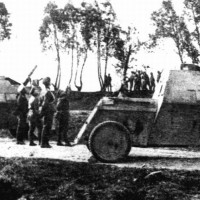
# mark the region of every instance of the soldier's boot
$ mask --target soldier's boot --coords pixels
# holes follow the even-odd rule
[[[30,142],[29,146],[36,146],[37,144],[33,142]]]
[[[49,143],[49,129],[48,131],[47,127],[43,127],[41,138],[41,148],[51,148],[51,145]]]
[[[57,138],[58,136],[57,141],[57,145],[60,146],[64,146],[64,145],[61,141],[61,134],[59,130],[55,131],[57,132]]]
[[[38,140],[40,146],[41,144],[41,131],[38,131]]]
[[[29,146],[36,146],[35,142],[34,144],[33,136],[34,138],[33,133],[34,129],[30,129],[28,133],[28,137],[30,144],[29,142]]]
[[[72,146],[69,141],[67,136],[65,134],[64,136],[65,146]]]
[[[25,143],[23,140],[23,135],[22,137],[23,131],[23,129],[19,127],[18,126],[16,134],[17,144],[22,145],[26,144]]]
[[[41,143],[41,148],[51,148],[50,144],[49,146],[48,138],[46,136],[42,136]]]

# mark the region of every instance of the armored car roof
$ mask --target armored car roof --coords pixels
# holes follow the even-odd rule
[[[17,89],[19,85],[19,83],[9,78],[2,76],[0,76],[0,103],[4,102],[13,101],[11,100],[16,100]]]
[[[172,70],[169,72],[169,76],[166,82],[166,84],[164,90],[164,95],[163,102],[172,103],[194,104],[200,104],[200,73],[199,71],[187,70]]]

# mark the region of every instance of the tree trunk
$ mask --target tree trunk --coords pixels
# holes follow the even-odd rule
[[[55,84],[55,88],[56,90],[59,89],[60,85],[61,77],[61,73],[60,60],[60,56],[59,47],[57,35],[57,29],[54,23],[54,44],[56,49],[57,57],[58,64],[57,68],[57,72]]]
[[[100,31],[98,31],[97,36],[97,59],[98,73],[98,77],[100,85],[101,91],[103,88],[103,81],[101,73],[101,49],[100,44],[101,46],[100,35]]]
[[[81,69],[80,78],[80,91],[81,91],[83,84],[82,80],[83,70],[84,67],[87,59],[88,52],[86,50],[86,52],[83,64]]]
[[[71,70],[70,79],[68,84],[70,87],[71,83],[73,74],[74,60],[74,48],[72,47],[71,51],[72,49],[71,53],[71,57],[72,55],[71,60]]]
[[[87,56],[88,48],[85,53],[84,61],[83,62],[80,73],[80,86],[79,86],[75,83],[77,83],[77,76],[78,72],[77,71],[76,73],[75,80],[74,84],[78,91],[81,91],[82,89],[83,84],[82,79],[83,69],[85,65],[87,58]],[[78,69],[76,70],[78,71]]]
[[[131,54],[132,49],[132,45],[129,45],[129,50],[128,50],[124,65],[123,77],[125,81],[126,73],[127,75],[128,66]]]
[[[77,79],[78,71],[79,67],[80,57],[78,53],[78,45],[76,50],[77,54],[77,63],[75,76],[74,80],[74,84],[77,89],[78,91],[79,89],[79,85],[78,87],[76,83]]]
[[[184,63],[183,58],[183,54],[180,49],[179,44],[179,42],[175,42],[176,44],[177,50],[178,48],[178,54],[182,65]]]
[[[108,51],[108,45],[106,45],[106,54],[105,61],[105,65],[104,78],[107,74],[107,70],[108,62],[108,53],[109,49]],[[105,81],[105,80],[104,79],[104,81]]]
[[[197,39],[199,47],[200,47],[200,35],[198,25],[196,21],[195,13],[194,12],[194,8],[192,7],[193,20],[194,20],[196,32],[197,32]]]
[[[71,88],[71,83],[73,75],[74,61],[74,51],[75,45],[73,44],[75,44],[76,30],[72,22],[71,24],[73,31],[72,40],[72,44],[71,51],[72,49],[71,54],[72,52],[71,57],[72,55],[71,60],[71,70],[70,79],[68,84]]]

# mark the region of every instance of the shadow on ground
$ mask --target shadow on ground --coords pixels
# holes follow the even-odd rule
[[[185,171],[172,171],[168,170],[142,169],[118,168],[113,166],[83,163],[77,163],[66,161],[46,159],[34,159],[14,158],[10,159],[0,158],[0,192],[1,200],[20,199],[35,199],[39,200],[58,199],[87,200],[85,199],[114,200],[133,199],[138,200],[155,199],[159,200],[166,199],[178,199],[182,200],[187,199],[191,199],[191,197],[196,195],[200,189],[200,172],[195,171],[191,172]]]

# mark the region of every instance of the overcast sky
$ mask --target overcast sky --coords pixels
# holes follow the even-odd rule
[[[32,78],[41,78],[45,76],[50,76],[53,80],[55,77],[57,64],[56,63],[54,54],[48,54],[41,51],[42,47],[40,43],[39,34],[38,30],[42,22],[44,8],[50,0],[2,0],[5,4],[7,9],[10,14],[10,20],[13,25],[11,39],[0,43],[0,67],[2,76],[7,76],[21,82],[24,80],[31,70],[37,63],[38,67]],[[150,19],[151,13],[161,7],[162,0],[111,0],[111,2],[117,15],[119,23],[124,27],[132,24],[139,30],[141,38],[147,38],[148,34],[152,31],[152,23]],[[180,64],[178,56],[174,54],[174,51],[169,43],[163,47],[163,50],[156,51],[154,54],[140,54],[137,65],[146,64],[156,70],[159,68],[178,68]],[[97,90],[97,84],[90,84],[96,82],[97,75],[93,75],[95,72],[87,66],[84,76],[84,80],[86,80],[85,90]],[[66,74],[70,74],[66,70],[66,66],[62,66],[63,77],[62,78],[62,86],[65,87],[67,82],[67,78]],[[182,0],[174,0],[173,2],[176,9],[180,10]],[[65,5],[69,1],[63,0],[57,0],[56,3],[61,6]],[[111,75],[115,76],[113,69],[110,67],[109,71]],[[79,0],[71,1],[77,4],[83,1]],[[61,58],[66,60],[67,58]]]

